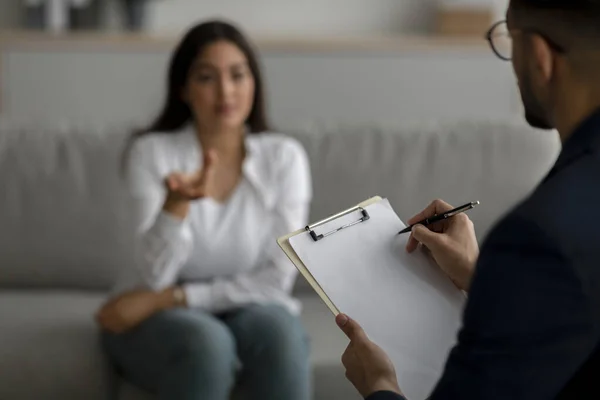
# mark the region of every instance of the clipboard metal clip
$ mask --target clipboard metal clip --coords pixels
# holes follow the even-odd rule
[[[358,206],[352,208],[335,215],[311,225],[306,226],[305,230],[309,232],[313,240],[316,242],[343,229],[350,227],[368,220],[371,218],[365,208]],[[325,233],[318,235],[313,229],[320,226],[356,211],[360,211],[362,216],[359,220],[349,223]]]

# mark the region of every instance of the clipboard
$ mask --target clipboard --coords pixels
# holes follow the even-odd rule
[[[396,368],[397,378],[404,393],[412,400],[425,400],[442,374],[448,354],[455,343],[462,321],[462,312],[466,297],[428,256],[421,252],[407,253],[404,246],[409,236],[396,234],[406,226],[398,217],[387,199],[376,196],[348,209],[277,239],[277,243],[301,274],[334,315],[344,312],[361,324],[367,335],[389,355]]]
[[[303,262],[299,257],[293,248],[290,243],[290,239],[295,236],[308,232],[313,232],[311,235],[315,241],[319,240],[336,232],[342,229],[348,228],[352,225],[342,225],[337,230],[328,232],[320,237],[314,233],[314,229],[351,213],[358,211],[363,211],[368,206],[382,200],[381,196],[374,196],[348,209],[320,221],[314,223],[296,231],[283,236],[277,239],[278,245],[298,270],[299,272],[321,299],[327,306],[334,316],[340,314],[339,310],[323,289]],[[368,219],[363,212],[363,220],[357,220],[356,224],[365,221]]]

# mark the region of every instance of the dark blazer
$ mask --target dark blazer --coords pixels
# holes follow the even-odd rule
[[[482,247],[470,291],[457,344],[450,353],[443,375],[431,395],[430,400],[505,400],[600,399],[600,110],[584,122],[566,142],[554,167],[532,194],[501,220],[488,236]],[[397,400],[403,397],[390,393],[380,392],[370,396],[367,400]]]

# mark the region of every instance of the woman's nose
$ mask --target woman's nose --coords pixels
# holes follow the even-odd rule
[[[225,77],[220,80],[219,89],[221,96],[226,98],[226,97],[232,93],[234,88],[234,84],[232,80],[226,77]]]

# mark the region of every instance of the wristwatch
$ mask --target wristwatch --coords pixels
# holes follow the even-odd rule
[[[176,306],[181,307],[187,306],[186,305],[186,297],[185,292],[182,287],[178,286],[176,286],[173,290],[173,296]]]

